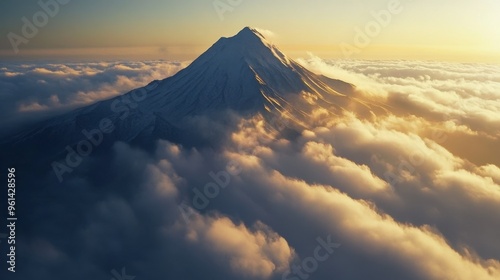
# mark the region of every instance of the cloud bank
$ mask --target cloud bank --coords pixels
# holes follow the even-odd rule
[[[68,63],[0,63],[0,96],[2,103],[0,118],[0,127],[5,129],[15,127],[27,121],[37,120],[79,107],[116,96],[145,85],[154,80],[159,80],[171,76],[186,66],[187,62],[148,61],[143,62],[123,62],[90,62]]]
[[[312,112],[307,124],[292,138],[286,132],[286,126],[272,126],[260,116],[238,119],[236,128],[223,135],[224,145],[190,148],[160,140],[154,151],[146,151],[125,143],[115,143],[110,153],[93,156],[60,185],[53,174],[45,174],[35,181],[45,187],[31,189],[22,198],[34,211],[24,214],[25,223],[20,238],[20,260],[28,269],[20,269],[18,275],[24,279],[110,279],[112,270],[122,268],[139,279],[331,279],[498,279],[500,275],[500,246],[497,241],[500,223],[495,214],[500,212],[500,170],[498,162],[499,127],[498,98],[500,86],[500,68],[489,65],[450,64],[423,62],[324,61],[313,58],[301,61],[312,70],[357,84],[360,97],[384,103],[387,109],[385,113],[366,116],[354,111],[341,112],[319,108]],[[199,128],[208,134],[221,130],[208,121],[202,120]]]

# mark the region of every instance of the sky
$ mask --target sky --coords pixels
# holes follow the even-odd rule
[[[325,58],[441,60],[464,62],[500,63],[500,20],[500,3],[494,0],[458,1],[447,0],[437,1],[388,0],[352,1],[330,0],[307,1],[301,0],[249,1],[205,0],[164,1],[156,0],[134,1],[130,0],[82,1],[75,0],[55,2],[48,0],[41,0],[40,3],[56,3],[57,8],[53,5],[47,4],[52,15],[44,17],[44,10],[37,0],[23,1],[6,0],[0,3],[0,58],[14,60],[35,58],[164,59],[194,59],[220,37],[233,35],[246,25],[273,31],[272,41],[293,57],[300,57],[309,52]],[[26,25],[23,16],[31,23],[38,23],[37,31],[27,37],[23,35],[22,28]],[[19,50],[16,54],[13,45]]]

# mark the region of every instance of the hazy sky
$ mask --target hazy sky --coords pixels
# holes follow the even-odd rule
[[[23,36],[23,16],[33,23],[33,16],[43,10],[35,0],[18,1],[5,0],[0,3],[0,32],[2,36],[0,43],[0,54],[2,58],[21,58],[33,55],[78,57],[83,56],[92,57],[97,55],[111,58],[115,56],[178,59],[192,59],[222,36],[231,36],[247,25],[270,30],[276,34],[272,40],[291,56],[301,56],[310,51],[322,57],[341,58],[396,59],[423,59],[490,62],[500,62],[500,2],[496,0],[478,0],[474,1],[456,0],[393,0],[318,0],[314,1],[296,0],[275,0],[271,1],[257,0],[181,0],[175,1],[153,0],[134,1],[130,0],[70,0],[67,4],[59,5],[59,11],[44,24],[43,15],[38,17],[39,29],[32,38],[23,38],[24,42],[18,44],[19,52],[15,55],[8,33]],[[367,26],[371,27],[366,45],[358,45],[355,53],[347,55],[341,47],[356,46],[358,29],[364,31]],[[391,17],[386,26],[369,24],[374,20],[373,12],[388,11]],[[392,1],[396,3],[392,11],[388,7]],[[222,9],[218,13],[214,4]],[[52,0],[40,0],[47,3]]]

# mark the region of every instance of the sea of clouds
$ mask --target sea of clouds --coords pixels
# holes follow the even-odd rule
[[[154,80],[159,80],[170,76],[187,66],[188,62],[145,61],[141,62],[115,61],[111,62],[84,62],[66,63],[26,62],[12,63],[4,62],[0,63],[0,96],[1,100],[0,117],[0,128],[11,129],[17,126],[53,116],[63,112],[122,94],[146,84]]]
[[[363,97],[386,104],[386,113],[360,117],[356,111],[331,112],[319,107],[297,136],[289,137],[272,128],[259,116],[249,119],[237,119],[237,128],[220,137],[221,145],[209,148],[188,148],[161,140],[152,154],[125,143],[115,143],[108,158],[93,157],[61,184],[50,175],[39,179],[40,188],[24,200],[36,214],[26,212],[20,238],[20,263],[27,268],[18,274],[28,279],[111,279],[111,271],[123,268],[137,279],[488,279],[500,279],[500,246],[498,242],[500,201],[500,67],[494,65],[404,61],[328,61],[310,57],[298,61],[313,71],[354,84]],[[173,74],[185,67],[186,63],[154,61],[60,64],[1,65],[0,79],[4,126],[12,125],[36,112],[46,116],[111,97]],[[207,134],[219,131],[218,124],[204,121]]]

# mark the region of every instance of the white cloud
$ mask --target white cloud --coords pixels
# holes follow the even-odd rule
[[[132,240],[152,241],[151,257],[137,265],[147,271],[152,267],[170,278],[201,277],[188,269],[178,268],[176,264],[187,263],[204,273],[213,273],[221,278],[280,279],[282,273],[311,254],[317,238],[331,235],[342,247],[314,273],[314,278],[391,279],[402,275],[419,279],[498,279],[500,275],[500,245],[497,241],[500,223],[495,214],[500,212],[500,169],[496,161],[500,142],[498,93],[500,89],[499,69],[495,66],[414,62],[337,61],[334,66],[315,58],[301,62],[325,74],[357,84],[361,99],[386,102],[386,113],[359,116],[357,110],[341,112],[316,107],[300,129],[284,121],[298,133],[281,132],[282,127],[272,127],[260,116],[242,119],[229,115],[229,119],[239,121],[234,131],[203,118],[194,118],[203,135],[205,129],[223,139],[216,147],[185,147],[165,141],[159,142],[156,152],[144,152],[121,143],[115,145],[113,161],[96,171],[82,168],[78,178],[68,183],[77,190],[82,189],[92,214],[78,236],[66,235],[75,244],[85,238],[83,256],[89,267],[96,267],[95,252],[124,252],[120,246]],[[26,98],[26,104],[49,107],[74,102],[86,103],[118,93],[117,88],[124,90],[179,68],[179,63],[73,64],[72,71],[84,71],[93,77],[107,73],[102,67],[114,69],[96,87],[74,90],[71,99],[48,93],[42,100]],[[231,160],[239,165],[242,172],[230,177],[230,184],[203,209],[198,209],[187,223],[177,207],[192,204],[193,188],[201,189],[214,179],[208,174],[224,170]],[[102,172],[120,182],[119,191],[96,197],[91,193]],[[48,248],[55,263],[72,251],[54,240],[44,240],[40,248]],[[61,76],[59,65],[49,71],[35,70],[51,84],[50,76]],[[142,243],[130,250],[132,256],[143,249]],[[467,155],[467,150],[478,151]]]
[[[262,34],[265,38],[271,40],[276,37],[276,35],[273,31],[265,29],[257,28],[255,28],[258,32]]]
[[[215,259],[219,259],[221,263],[229,263],[233,272],[237,275],[254,279],[266,279],[277,273],[284,272],[289,266],[289,264],[293,257],[293,249],[289,247],[287,241],[261,222],[257,222],[252,229],[248,229],[245,225],[239,224],[234,224],[228,217],[217,217],[213,218],[196,215],[188,226],[186,237],[189,242],[193,242],[205,247],[213,255]]]

